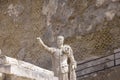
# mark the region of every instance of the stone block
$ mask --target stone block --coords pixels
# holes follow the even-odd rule
[[[54,73],[51,71],[44,69],[41,68],[32,64],[22,61],[12,58],[5,56],[1,56],[0,59],[0,72],[7,74],[11,74],[8,76],[10,76],[10,80],[28,80],[26,79],[30,78],[30,80],[57,80],[57,77],[54,77]],[[24,79],[21,79],[22,78]]]

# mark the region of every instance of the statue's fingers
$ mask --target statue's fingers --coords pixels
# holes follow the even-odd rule
[[[40,39],[40,37],[35,38],[38,39]]]

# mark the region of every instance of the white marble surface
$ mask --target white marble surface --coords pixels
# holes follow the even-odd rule
[[[58,79],[54,77],[54,73],[53,72],[39,67],[29,63],[22,61],[12,58],[5,56],[0,56],[0,72],[7,74],[9,74],[13,75],[18,76],[29,78],[35,80],[33,79],[38,80],[55,80],[53,79],[57,80]],[[17,79],[13,79],[11,80],[15,80]],[[19,78],[18,80],[20,80]]]

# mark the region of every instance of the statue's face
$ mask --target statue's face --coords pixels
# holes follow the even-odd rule
[[[57,44],[59,48],[61,45],[63,45],[64,41],[64,37],[62,36],[58,36],[57,39]]]

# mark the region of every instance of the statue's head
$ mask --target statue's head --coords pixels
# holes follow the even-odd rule
[[[64,41],[64,37],[62,36],[58,36],[57,39],[57,43],[58,47],[61,47],[63,45]]]

